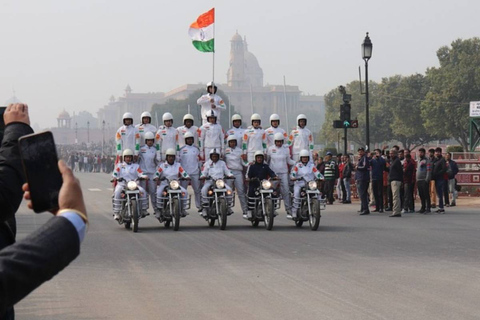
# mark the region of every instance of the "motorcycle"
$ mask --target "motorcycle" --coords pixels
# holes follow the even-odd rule
[[[227,223],[227,216],[232,214],[233,212],[229,213],[229,208],[234,207],[235,203],[235,196],[234,192],[229,190],[225,187],[225,183],[224,179],[213,179],[210,177],[206,179],[214,181],[207,192],[207,197],[202,197],[202,205],[203,209],[206,213],[206,217],[205,215],[204,218],[208,223],[210,227],[214,226],[217,219],[221,230],[225,230]],[[227,179],[235,179],[233,178],[224,178]]]
[[[321,210],[326,208],[326,199],[319,199],[320,192],[318,189],[318,184],[316,180],[307,181],[303,178],[300,179],[305,181],[305,185],[300,189],[300,198],[295,198],[293,192],[291,192],[292,205],[298,208],[297,213],[297,217],[292,219],[297,227],[302,227],[304,221],[309,221],[310,227],[312,231],[317,230],[319,226],[321,215]]]
[[[121,199],[115,200],[113,194],[112,197],[113,207],[115,212],[120,212],[120,218],[118,221],[119,224],[124,224],[126,229],[132,229],[132,231],[136,233],[138,231],[139,219],[143,218],[141,212],[148,209],[148,202],[144,201],[142,204],[139,198],[140,198],[140,191],[137,182],[134,180],[132,180],[127,182],[124,188],[121,193]],[[126,180],[123,178],[119,178],[116,182],[122,182]],[[139,180],[143,180],[141,177]],[[115,182],[112,179],[111,182]]]
[[[181,191],[179,180],[163,178],[159,181],[167,180],[168,183],[157,198],[157,207],[160,202],[161,206],[156,208],[160,211],[160,218],[158,218],[159,222],[164,224],[165,228],[169,228],[171,223],[173,226],[173,230],[178,232],[180,224],[180,219],[183,217],[182,212],[182,204],[184,209],[186,210],[190,209],[191,196],[189,195],[186,200],[182,200],[182,189]],[[180,180],[187,180],[182,178]]]
[[[267,230],[271,230],[273,226],[275,214],[275,210],[280,209],[281,198],[278,197],[278,193],[273,189],[272,183],[269,179],[261,180],[259,187],[255,188],[255,197],[247,197],[249,210],[252,211],[252,216],[247,219],[252,222],[252,226],[257,227],[260,221],[263,221]],[[258,178],[246,179],[247,182],[255,180],[258,180]],[[276,178],[272,178],[272,180],[277,180]]]

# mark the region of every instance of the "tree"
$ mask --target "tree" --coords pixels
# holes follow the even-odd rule
[[[453,138],[460,143],[466,151],[468,147],[469,102],[480,100],[480,38],[473,38],[465,40],[459,39],[451,43],[451,47],[443,46],[436,52],[441,67],[435,68],[429,68],[426,73],[430,88],[426,95],[426,99],[421,106],[423,118],[425,119],[425,125],[428,130],[438,136],[446,138]]]

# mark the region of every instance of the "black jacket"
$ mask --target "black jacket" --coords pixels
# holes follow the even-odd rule
[[[21,202],[23,194],[21,187],[25,182],[25,178],[22,166],[20,160],[18,144],[18,138],[22,136],[33,132],[31,127],[23,123],[10,123],[5,128],[4,134],[0,150],[0,250],[15,242],[16,225],[14,216]]]
[[[394,160],[392,160],[390,165],[388,179],[389,182],[394,181],[398,181],[402,182],[403,180],[403,170],[402,165],[400,160],[397,156]]]
[[[248,166],[247,173],[246,171],[246,176],[248,179],[257,178],[259,179],[250,181],[249,186],[249,196],[253,196],[254,192],[254,189],[258,187],[260,185],[260,181],[265,179],[270,178],[276,177],[276,175],[267,164],[263,163],[261,164],[255,163],[253,164]]]
[[[343,179],[344,178],[350,179],[352,174],[352,170],[353,164],[349,161],[344,165],[342,175]]]
[[[444,156],[441,156],[437,158],[436,157],[433,163],[432,175],[432,179],[435,180],[439,180],[444,179],[444,174],[445,174],[447,170],[445,158],[442,157]]]

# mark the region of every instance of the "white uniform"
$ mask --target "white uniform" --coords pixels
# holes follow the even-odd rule
[[[262,150],[265,155],[266,149],[266,137],[265,130],[259,128],[255,129],[252,125],[251,127],[247,128],[244,132],[242,143],[242,149],[244,154],[247,154],[248,162],[254,162],[255,160],[254,153],[258,150]]]
[[[118,208],[119,206],[121,197],[121,193],[124,188],[129,181],[135,181],[140,178],[145,176],[141,170],[139,165],[135,163],[128,164],[125,162],[117,164],[117,165],[113,172],[112,176],[116,179],[122,178],[125,180],[121,182],[117,182],[114,192],[114,198]],[[145,190],[139,185],[140,196],[140,204],[141,208],[146,210],[148,207],[148,203]],[[114,213],[118,214],[121,212],[117,212],[116,213],[114,209]]]
[[[270,146],[267,150],[267,162],[272,170],[275,172],[280,179],[280,189],[282,196],[284,200],[285,206],[286,211],[290,211],[291,207],[291,203],[289,187],[289,182],[288,165],[295,166],[295,162],[290,158],[290,152],[288,147],[282,145],[280,148],[274,145],[275,146]]]
[[[288,139],[287,132],[283,129],[279,127],[275,128],[273,126],[265,130],[267,143],[267,148],[268,148],[275,145],[274,136],[276,133],[280,133],[283,135],[284,139],[284,143],[286,143]]]
[[[226,110],[226,106],[223,100],[219,95],[206,93],[208,94],[203,95],[197,100],[197,104],[201,106],[201,116],[204,124],[208,123],[206,115],[208,111],[212,110],[212,105],[212,104],[216,107],[214,108],[213,108],[217,113],[217,121],[219,124],[220,120],[221,111]],[[211,99],[214,99],[214,103],[210,102]]]
[[[214,124],[208,123],[199,128],[199,137],[200,155],[203,160],[209,157],[209,153],[212,149],[216,148],[221,156],[223,154],[224,138],[224,133],[222,128],[220,124]]]
[[[177,179],[177,181],[180,177],[185,178],[189,178],[188,174],[178,162],[175,162],[171,165],[166,161],[160,164],[157,168],[155,175],[158,178],[165,178],[169,180]],[[163,179],[157,188],[157,200],[161,195],[163,191],[169,182]],[[188,194],[185,188],[181,186],[179,187],[184,195],[182,198],[184,200],[188,200]],[[157,202],[157,208],[162,210],[163,203]],[[186,201],[182,205],[182,211],[185,212]]]
[[[305,127],[303,128],[297,127],[293,130],[292,130],[288,138],[288,146],[292,148],[292,157],[294,161],[299,161],[299,155],[300,151],[304,149],[309,151],[310,155],[310,162],[314,158],[312,153],[314,148],[314,143],[313,136],[310,130]]]
[[[190,132],[193,134],[194,140],[194,146],[198,146],[198,132],[199,128],[196,126],[192,126],[189,128],[188,129],[185,125],[177,128],[178,136],[178,140],[179,148],[181,148],[186,145],[184,136],[186,132]]]
[[[140,135],[140,146],[144,145],[145,143],[145,133],[150,132],[152,132],[155,136],[157,129],[154,125],[148,124],[137,124],[135,127]]]
[[[233,135],[236,137],[237,141],[237,147],[241,149],[242,146],[243,136],[245,129],[240,127],[239,128],[233,127],[226,132],[226,137]],[[225,146],[228,147],[228,144]]]
[[[131,149],[135,155],[138,155],[140,147],[140,136],[137,129],[132,125],[127,126],[123,125],[117,130],[115,139],[117,148],[117,155],[121,156],[125,149]]]
[[[232,177],[233,174],[226,165],[224,161],[220,160],[216,162],[210,161],[206,161],[202,169],[200,177],[211,178],[216,180],[219,179],[224,179],[225,176]],[[206,180],[204,185],[201,191],[203,197],[206,197],[208,190],[213,183],[213,180]],[[225,184],[225,188],[231,191],[231,187]]]
[[[227,166],[231,171],[235,179],[234,181],[230,180],[227,181],[231,188],[234,183],[241,206],[243,213],[247,213],[248,209],[247,200],[245,194],[245,187],[244,180],[243,169],[248,166],[248,162],[242,160],[242,150],[238,147],[233,148],[227,147],[225,150],[225,161]]]
[[[292,169],[290,175],[291,179],[297,179],[294,184],[294,198],[299,199],[300,197],[300,191],[303,186],[308,182],[317,179],[317,180],[324,179],[323,175],[318,171],[313,162],[309,162],[305,165],[301,162],[297,162],[295,166]],[[296,218],[296,214],[298,207],[299,203],[294,201],[293,200],[292,212],[292,216]],[[306,180],[297,180],[303,178]],[[317,197],[320,198],[320,195]]]
[[[144,175],[148,176],[148,180],[144,180],[140,181],[140,185],[145,189],[150,198],[151,203],[153,208],[157,207],[156,206],[156,181],[152,180],[154,179],[157,165],[156,156],[156,149],[154,146],[150,147],[147,145],[143,145],[140,149],[139,160],[138,162],[141,170],[143,171]]]
[[[180,164],[185,170],[191,179],[191,184],[194,191],[195,197],[195,202],[197,209],[201,209],[201,202],[200,191],[201,191],[199,178],[200,174],[200,168],[199,158],[200,152],[198,147],[186,145],[181,148],[179,152]],[[186,190],[188,185],[188,181],[181,181],[181,184]]]
[[[156,133],[155,138],[155,142],[157,150],[157,158],[158,162],[166,160],[165,153],[167,149],[171,148],[175,149],[178,157],[178,152],[179,148],[178,143],[178,133],[176,129],[172,126],[171,127],[167,127],[163,125],[159,129]]]

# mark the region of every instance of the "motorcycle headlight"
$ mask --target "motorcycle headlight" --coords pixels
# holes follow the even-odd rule
[[[315,181],[309,181],[308,184],[308,188],[311,190],[316,190],[317,188],[317,182]]]
[[[219,189],[223,189],[225,187],[225,183],[224,180],[220,179],[219,179],[217,180],[216,181],[216,187]]]
[[[175,190],[179,188],[179,186],[180,186],[178,181],[176,180],[171,180],[169,184],[171,189]]]
[[[265,189],[270,189],[271,187],[271,182],[267,180],[263,180],[262,183],[262,188]]]
[[[127,183],[127,187],[128,189],[133,191],[133,190],[137,189],[137,183],[134,181],[130,181]]]

